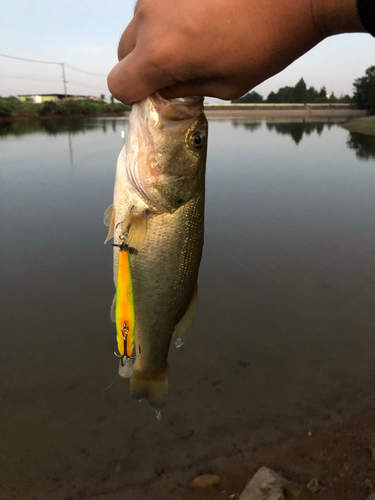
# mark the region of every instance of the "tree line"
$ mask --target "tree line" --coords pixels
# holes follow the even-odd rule
[[[60,102],[48,101],[41,103],[35,103],[27,101],[20,101],[17,97],[0,97],[0,118],[8,118],[16,116],[28,118],[50,116],[82,116],[115,115],[113,114],[123,115],[124,111],[132,109],[124,104],[113,102],[109,103],[87,99],[78,100],[68,99]]]
[[[250,92],[238,99],[232,100],[232,103],[267,103],[271,104],[284,103],[300,103],[304,104],[309,103],[342,103],[353,104],[356,108],[367,110],[369,114],[375,114],[375,66],[371,66],[366,71],[364,76],[355,80],[353,84],[354,92],[352,98],[348,95],[337,97],[332,92],[329,96],[324,85],[319,91],[312,86],[308,88],[303,78],[300,79],[294,87],[287,86],[281,88],[276,92],[271,92],[265,100],[262,95],[255,91]]]

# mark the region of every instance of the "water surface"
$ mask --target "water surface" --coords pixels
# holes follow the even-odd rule
[[[218,456],[230,456],[255,445],[345,420],[373,404],[375,341],[375,138],[347,132],[334,122],[211,120],[208,152],[205,245],[199,280],[199,308],[194,328],[183,348],[170,350],[170,390],[168,404],[159,422],[146,403],[136,403],[129,398],[128,381],[117,378],[117,363],[111,351],[116,332],[108,316],[113,294],[111,248],[102,244],[107,231],[102,222],[104,210],[111,203],[117,155],[123,143],[124,120],[101,119],[81,121],[45,121],[40,124],[0,124],[0,213],[1,235],[0,260],[1,323],[0,338],[0,498],[44,500],[78,498],[142,488],[144,498],[152,498],[153,484],[163,478],[167,488],[177,480],[187,482],[206,463]]]

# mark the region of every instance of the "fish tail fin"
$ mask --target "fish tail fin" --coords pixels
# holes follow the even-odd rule
[[[130,381],[130,387],[131,397],[139,401],[145,398],[154,410],[161,410],[166,405],[168,393],[168,369],[166,372],[157,378],[151,379],[144,376],[142,372],[134,371]]]

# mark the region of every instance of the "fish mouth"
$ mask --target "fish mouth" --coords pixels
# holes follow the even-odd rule
[[[165,120],[175,122],[183,121],[196,118],[202,113],[204,98],[200,96],[192,96],[180,98],[168,99],[164,99],[157,91],[148,98],[152,103],[158,117],[158,124]]]

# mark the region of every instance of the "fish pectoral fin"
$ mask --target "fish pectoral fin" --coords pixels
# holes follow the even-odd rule
[[[196,284],[192,297],[188,306],[185,313],[174,329],[173,336],[174,343],[177,348],[183,345],[190,330],[194,321],[197,309],[198,297],[198,287]]]
[[[137,252],[141,249],[145,241],[147,233],[147,212],[146,210],[139,214],[130,214],[129,221],[130,226],[128,231],[127,244],[130,248],[134,248]]]
[[[104,243],[105,244],[114,236],[115,220],[115,212],[113,208],[113,204],[109,206],[105,212],[104,217],[104,224],[109,227],[107,236]]]
[[[116,294],[115,292],[111,306],[110,313],[110,318],[112,322],[116,323]]]

